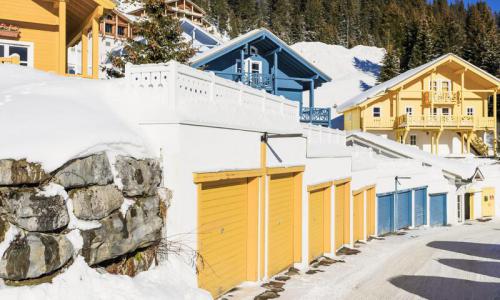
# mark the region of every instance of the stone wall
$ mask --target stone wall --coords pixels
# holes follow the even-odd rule
[[[117,156],[112,166],[106,153],[98,153],[90,156],[72,160],[50,174],[45,173],[41,165],[23,160],[0,160],[0,278],[17,281],[41,277],[53,273],[69,263],[76,255],[82,255],[90,266],[104,265],[156,244],[160,241],[163,222],[160,211],[164,193],[160,192],[161,168],[157,160]]]

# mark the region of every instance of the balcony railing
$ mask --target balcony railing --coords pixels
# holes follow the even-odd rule
[[[418,116],[405,115],[398,117],[398,128],[407,127],[442,127],[469,128],[478,127],[487,128],[494,128],[495,125],[494,118],[488,117],[460,116],[436,115],[428,115]]]
[[[452,104],[457,102],[460,97],[459,92],[435,91],[426,91],[428,92],[424,92],[424,99],[427,99],[426,98],[430,100],[429,104],[431,102],[435,104]]]
[[[272,76],[270,74],[248,73],[244,73],[241,79],[241,81],[245,84],[257,89],[272,90],[273,86]]]
[[[300,116],[300,121],[303,122],[307,123],[311,123],[324,126],[330,126],[331,118],[331,109],[329,108],[313,108],[312,111],[312,123],[311,121],[311,117],[310,108],[306,107],[303,107]]]
[[[363,126],[366,128],[389,129],[393,129],[395,124],[395,118],[391,117],[392,118],[376,118],[370,117],[363,120]]]

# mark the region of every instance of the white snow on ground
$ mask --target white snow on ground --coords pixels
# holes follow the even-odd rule
[[[308,275],[303,273],[286,282],[284,292],[280,294],[280,299],[292,300],[298,299],[413,299],[422,297],[429,299],[493,299],[500,291],[500,273],[498,268],[500,256],[498,252],[500,219],[484,223],[473,222],[471,227],[464,225],[449,227],[420,228],[408,231],[406,235],[385,237],[385,240],[373,240],[364,245],[360,245],[361,253],[351,256],[341,256],[336,258],[344,259],[346,263],[336,263],[328,267],[320,267],[324,272]],[[258,285],[246,285],[239,291],[233,293],[234,297],[227,299],[251,299],[264,290]]]
[[[0,286],[0,299],[9,299],[38,300],[40,299],[63,300],[69,299],[78,300],[96,299],[101,300],[126,299],[140,300],[174,299],[199,300],[212,299],[209,293],[193,287],[197,285],[193,280],[192,269],[187,266],[185,262],[174,256],[169,256],[169,261],[146,272],[141,273],[134,278],[121,275],[102,274],[88,266],[82,257],[78,256],[70,267],[63,273],[54,278],[52,283],[47,283],[36,286],[10,287],[6,286]]]
[[[110,83],[99,81],[74,78],[67,78],[27,68],[11,65],[0,65],[0,125],[2,132],[2,143],[0,149],[0,158],[20,159],[25,158],[33,162],[40,162],[46,171],[52,171],[71,159],[99,151],[108,151],[132,155],[138,157],[149,156],[143,138],[137,133],[139,129],[114,113],[116,106],[111,105],[106,90]]]
[[[319,42],[301,42],[290,46],[296,51],[331,77],[332,81],[324,84],[315,90],[315,106],[320,107],[331,107],[336,104],[338,105],[364,91],[374,86],[378,75],[381,62],[386,51],[382,48],[363,46],[358,46],[348,49],[339,45],[330,45]],[[308,104],[308,93],[304,93],[304,102],[307,107]]]

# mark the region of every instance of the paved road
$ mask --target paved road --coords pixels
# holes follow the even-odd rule
[[[373,241],[360,247],[361,253],[355,256],[346,257],[346,263],[338,263],[323,269],[324,272],[312,275],[303,275],[294,278],[287,283],[280,299],[416,299],[420,298],[435,299],[500,299],[500,220],[494,220],[489,222],[440,228],[410,230],[406,236],[392,236],[380,241]]]

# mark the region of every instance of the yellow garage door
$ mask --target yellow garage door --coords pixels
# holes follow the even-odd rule
[[[483,217],[489,217],[494,216],[495,208],[494,210],[495,205],[495,201],[494,197],[495,189],[493,188],[483,188],[482,193],[483,200],[482,203],[482,213]]]
[[[353,212],[354,218],[353,222],[354,228],[354,241],[364,240],[365,239],[364,234],[364,191],[362,191],[354,195],[353,202],[354,207],[353,208]]]
[[[330,252],[330,227],[331,221],[330,214],[331,196],[330,198],[331,188],[323,188],[318,190],[310,191],[309,198],[309,260],[311,261],[327,252]]]
[[[375,188],[373,187],[366,190],[366,200],[367,206],[366,211],[367,217],[366,215],[367,229],[366,238],[375,235]]]
[[[350,182],[345,182],[347,183],[336,184],[335,189],[335,246],[336,250],[340,249],[343,245],[351,243],[350,242]]]
[[[269,248],[268,261],[268,275],[271,276],[280,272],[287,268],[293,264],[293,213],[294,179],[293,174],[278,174],[270,176],[269,191],[269,226],[268,230],[269,238],[268,250]]]
[[[199,253],[202,259],[199,276],[199,286],[209,291],[215,297],[221,294],[246,280],[246,275],[248,216],[248,179],[239,179],[224,180],[215,182],[203,183],[199,189],[199,229],[198,233]]]

